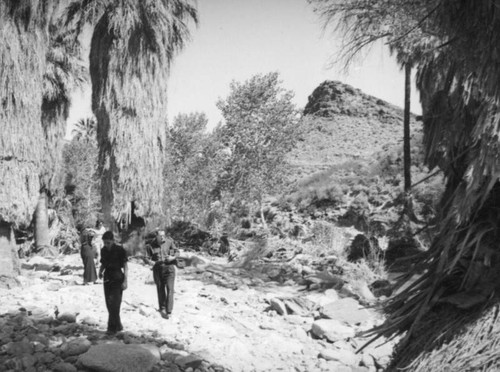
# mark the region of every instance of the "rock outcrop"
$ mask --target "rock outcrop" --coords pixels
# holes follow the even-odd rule
[[[290,178],[294,180],[299,180],[318,172],[326,170],[332,166],[349,160],[361,158],[369,158],[375,153],[382,150],[384,146],[390,146],[401,142],[403,134],[403,113],[402,109],[378,98],[364,93],[360,90],[338,81],[325,81],[318,86],[309,97],[308,102],[304,110],[303,132],[295,149],[288,157],[288,161],[292,168]],[[412,115],[412,133],[421,132],[421,124]]]

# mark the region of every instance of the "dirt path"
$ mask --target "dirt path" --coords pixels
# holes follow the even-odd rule
[[[376,364],[362,360],[368,354],[356,356],[356,360],[340,360],[343,356],[330,358],[325,351],[338,350],[332,343],[311,336],[311,328],[314,321],[314,314],[304,316],[294,315],[279,316],[276,311],[270,309],[270,300],[277,298],[301,296],[325,303],[326,293],[304,293],[298,286],[278,284],[256,274],[225,265],[224,260],[217,260],[198,268],[189,267],[177,273],[175,302],[173,316],[169,320],[162,319],[157,311],[156,289],[152,281],[151,268],[137,262],[129,262],[129,287],[124,293],[121,315],[126,334],[148,337],[168,341],[170,345],[176,345],[212,363],[220,365],[232,371],[376,371]],[[81,274],[81,262],[78,255],[64,256],[58,264],[63,269],[59,272],[35,271],[24,271],[22,289],[1,290],[0,314],[12,313],[21,308],[41,308],[52,314],[56,306],[59,314],[68,313],[77,315],[77,322],[92,325],[99,332],[105,332],[107,317],[103,295],[102,284],[82,285]],[[389,353],[390,349],[373,349],[370,354],[376,359]],[[376,322],[377,315],[372,313],[366,328]],[[353,349],[360,340],[351,339],[350,344]],[[353,358],[350,352],[346,358]]]

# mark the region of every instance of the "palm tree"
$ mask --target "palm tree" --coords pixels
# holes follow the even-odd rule
[[[80,51],[79,44],[72,39],[70,33],[63,29],[61,20],[49,25],[49,44],[46,56],[46,70],[43,76],[43,93],[41,121],[45,137],[45,162],[41,172],[41,188],[39,198],[35,212],[35,243],[37,250],[49,249],[50,243],[47,208],[48,193],[53,193],[62,186],[62,181],[55,178],[62,174],[62,153],[70,102],[70,94],[76,88],[81,86],[87,79],[87,71],[80,59]]]
[[[0,134],[0,265],[0,276],[12,277],[17,271],[16,259],[17,255],[11,226],[29,224],[39,196],[40,184],[38,171],[41,165],[45,148],[43,139],[44,133],[41,121],[42,111],[43,76],[45,69],[45,54],[48,43],[48,25],[58,5],[58,1],[46,0],[2,0],[0,4],[0,120],[2,127]]]
[[[405,291],[390,299],[387,306],[390,318],[376,331],[380,335],[390,336],[404,334],[393,360],[391,368],[417,371],[440,370],[445,366],[450,370],[471,370],[484,371],[500,369],[500,362],[496,346],[498,342],[498,292],[500,288],[498,239],[500,235],[500,164],[499,160],[500,92],[497,82],[500,76],[500,25],[498,1],[482,0],[473,2],[446,0],[440,2],[428,20],[436,36],[442,43],[417,64],[417,84],[422,97],[426,159],[430,167],[439,166],[443,171],[448,182],[441,202],[439,231],[419,268],[424,274]]]
[[[125,210],[130,212],[131,201],[140,207],[135,211],[140,215],[160,212],[163,189],[162,175],[165,140],[165,126],[167,122],[167,81],[172,60],[176,52],[182,48],[189,35],[188,22],[192,20],[197,24],[197,12],[192,0],[123,0],[119,1],[103,0],[80,0],[72,3],[68,10],[68,24],[73,22],[81,28],[84,23],[90,20],[95,22],[90,51],[90,70],[92,85],[92,108],[98,124],[97,133],[99,148],[99,165],[101,180],[102,209],[106,226],[114,226],[113,220]]]
[[[90,117],[88,118],[84,118],[77,121],[74,125],[75,127],[72,132],[72,137],[78,141],[85,141],[83,142],[92,141],[96,141],[96,137],[97,133],[96,134],[97,124],[94,117]]]

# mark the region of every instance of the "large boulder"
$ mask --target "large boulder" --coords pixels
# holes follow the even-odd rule
[[[85,353],[81,355],[78,360],[79,365],[87,369],[103,372],[135,372],[140,371],[149,372],[157,361],[157,356],[153,354],[150,350],[139,345],[131,344],[127,345],[119,343],[110,343],[93,346]]]
[[[348,325],[353,326],[358,325],[370,320],[372,317],[369,311],[360,307],[358,302],[351,298],[345,298],[325,305],[320,309],[320,313],[324,318],[331,319],[341,322]]]

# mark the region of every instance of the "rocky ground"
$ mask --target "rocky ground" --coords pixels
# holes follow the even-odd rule
[[[139,261],[130,261],[129,287],[124,293],[121,315],[125,330],[114,336],[105,335],[107,316],[104,302],[102,284],[82,285],[82,262],[78,255],[69,255],[51,259],[37,257],[22,260],[23,273],[19,278],[20,288],[0,289],[0,371],[110,371],[215,371],[376,371],[384,368],[392,351],[393,343],[378,341],[359,353],[355,353],[367,340],[357,334],[381,322],[383,318],[376,310],[361,306],[359,302],[332,289],[307,290],[290,281],[279,283],[270,279],[265,272],[243,269],[236,263],[227,264],[225,259],[193,259],[187,261],[192,265],[178,271],[173,318],[164,320],[157,311],[156,289],[153,282],[151,269]]]

